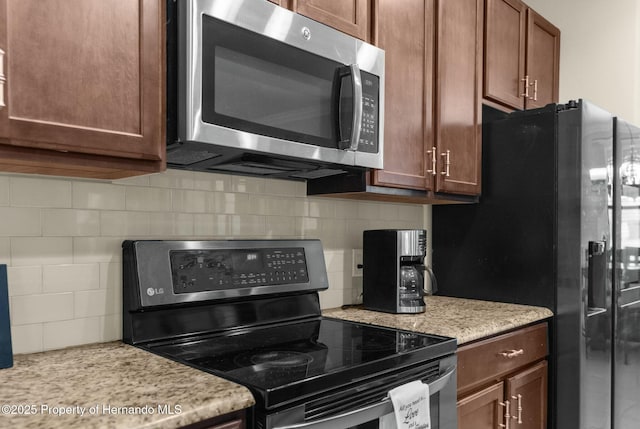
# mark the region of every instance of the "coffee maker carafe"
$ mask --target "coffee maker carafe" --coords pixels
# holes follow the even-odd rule
[[[426,252],[426,231],[421,229],[415,230],[368,230],[363,233],[363,300],[364,308],[392,313],[420,313],[425,311],[424,294],[424,272],[427,271],[431,278],[432,292],[435,287],[435,279],[432,272],[424,263]]]

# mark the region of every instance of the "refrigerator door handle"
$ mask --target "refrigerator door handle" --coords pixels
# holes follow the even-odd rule
[[[606,241],[590,241],[588,244],[588,268],[587,291],[588,308],[587,313],[588,317],[606,312],[606,284],[607,262],[607,245]]]

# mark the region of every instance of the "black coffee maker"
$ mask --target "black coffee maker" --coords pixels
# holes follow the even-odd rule
[[[426,230],[408,230],[388,229],[386,230],[366,230],[363,234],[363,305],[367,309],[393,313],[420,313],[425,311],[424,294],[424,271],[429,274],[433,293],[437,287],[432,271],[424,263],[426,252]]]

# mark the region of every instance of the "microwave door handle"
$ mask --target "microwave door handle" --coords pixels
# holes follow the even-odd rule
[[[353,92],[353,106],[352,111],[353,113],[351,135],[349,140],[344,140],[340,139],[339,144],[339,149],[356,151],[359,143],[362,123],[363,103],[362,86],[361,73],[359,68],[355,63],[344,68],[348,69],[348,73],[351,77]],[[341,118],[339,114],[337,118]]]
[[[371,421],[379,418],[394,411],[392,402],[388,397],[380,402],[359,409],[313,421],[290,425],[273,427],[273,429],[333,429],[337,427],[351,427]],[[456,369],[455,365],[446,369],[438,378],[429,384],[429,389],[430,395],[437,393],[449,382],[452,375]]]

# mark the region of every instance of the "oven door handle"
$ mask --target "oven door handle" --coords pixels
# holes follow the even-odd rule
[[[382,401],[362,408],[337,415],[313,421],[290,425],[273,427],[273,429],[334,429],[337,427],[350,427],[375,420],[385,415],[393,412],[393,404],[389,398],[386,398]],[[428,384],[431,396],[440,391],[449,381],[456,368],[455,366],[451,366],[444,371],[439,378]]]

